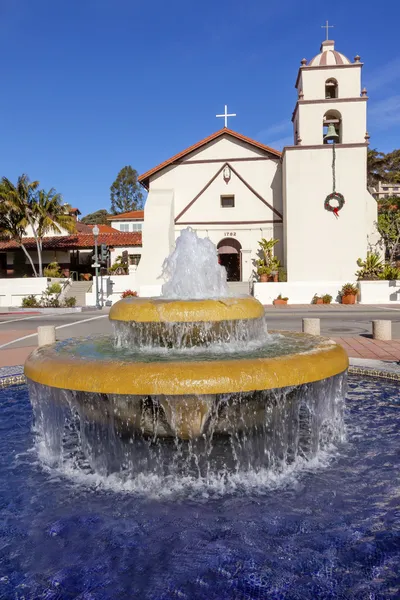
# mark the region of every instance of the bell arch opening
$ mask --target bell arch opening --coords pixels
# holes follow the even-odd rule
[[[334,78],[329,78],[325,83],[325,99],[330,99],[337,98],[339,97],[338,92],[338,83],[336,79]]]
[[[217,244],[218,260],[220,265],[226,268],[227,276],[227,281],[242,281],[242,258],[241,251],[242,247],[239,241],[234,238],[224,238]]]
[[[325,144],[342,143],[342,118],[340,113],[336,110],[331,110],[326,112],[323,118],[323,125],[322,130],[323,143]]]

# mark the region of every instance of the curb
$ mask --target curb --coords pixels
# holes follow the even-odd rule
[[[11,307],[8,312],[3,314],[11,315],[20,314],[62,314],[77,313],[82,312],[82,307],[65,307],[63,308],[38,308],[33,311],[29,308],[23,309],[25,308],[19,308],[14,311]]]

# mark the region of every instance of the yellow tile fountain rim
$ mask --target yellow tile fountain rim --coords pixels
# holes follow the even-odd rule
[[[348,368],[348,356],[342,347],[321,337],[319,342],[311,352],[268,358],[218,360],[207,362],[196,361],[156,362],[140,363],[106,360],[89,360],[67,355],[54,355],[52,346],[39,348],[30,355],[25,364],[25,374],[27,378],[44,385],[63,389],[110,394],[149,395],[170,395],[231,393],[287,387],[319,381],[341,373]]]
[[[213,322],[229,320],[254,319],[262,317],[265,313],[262,304],[253,297],[249,297],[193,300],[172,300],[157,298],[127,298],[119,301],[110,308],[109,319],[113,321],[138,322]]]

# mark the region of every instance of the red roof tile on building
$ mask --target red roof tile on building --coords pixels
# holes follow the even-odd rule
[[[144,213],[143,209],[138,211],[130,211],[123,213],[115,215],[109,216],[108,215],[107,220],[117,220],[132,219],[143,220],[144,218]]]
[[[59,236],[47,237],[43,239],[43,250],[50,249],[70,250],[90,248],[94,248],[94,237],[92,233],[88,234],[81,234],[77,234],[68,236]],[[98,237],[98,243],[113,247],[130,247],[142,245],[142,237],[141,232],[120,232],[116,231],[113,233],[100,233]],[[0,250],[17,250],[20,246],[13,240],[0,240]],[[36,249],[35,238],[23,238],[24,246],[28,249]]]
[[[113,233],[117,232],[118,234],[118,230],[108,225],[101,224],[97,224],[100,233]],[[89,226],[91,232],[93,229],[94,225],[87,225]]]
[[[91,228],[90,226],[79,221],[77,221],[76,224],[76,231],[79,233],[91,233]]]
[[[138,181],[147,189],[149,189],[149,183],[150,177],[168,166],[179,162],[183,158],[196,150],[224,135],[227,135],[260,149],[272,155],[277,158],[281,158],[281,153],[278,151],[272,148],[236,132],[227,128],[223,128],[179,153],[138,177]]]

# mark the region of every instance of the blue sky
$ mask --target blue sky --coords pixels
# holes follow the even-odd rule
[[[317,54],[325,33],[320,27],[328,18],[335,27],[330,35],[336,42],[336,48],[352,59],[358,53],[364,63],[363,82],[370,96],[368,125],[372,146],[386,152],[400,146],[400,50],[398,44],[400,4],[397,0],[388,0],[380,5],[338,0],[334,3],[315,1],[217,0],[169,0],[0,0],[0,52],[2,68],[0,100],[0,174],[14,180],[23,172],[40,181],[44,188],[55,187],[69,203],[80,208],[83,214],[99,208],[109,208],[109,188],[121,167],[129,163],[141,173],[222,127],[224,121],[215,118],[227,102],[230,111],[239,115],[228,123],[232,129],[279,149],[291,140],[291,116],[296,97],[294,85],[300,60]]]

